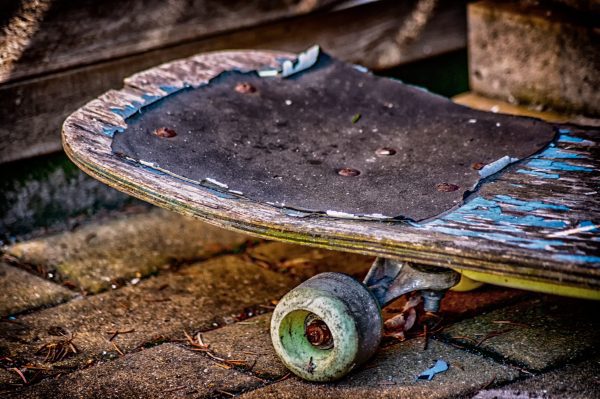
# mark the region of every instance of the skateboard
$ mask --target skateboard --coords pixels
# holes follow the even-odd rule
[[[151,203],[216,225],[261,237],[377,256],[363,283],[341,273],[324,273],[309,279],[283,297],[272,315],[271,332],[274,348],[286,366],[297,375],[311,381],[337,380],[366,361],[377,350],[382,334],[381,308],[404,294],[420,291],[426,311],[437,312],[445,291],[455,286],[466,289],[487,283],[591,299],[600,299],[600,132],[598,128],[548,123],[538,119],[473,110],[399,81],[377,76],[359,66],[340,62],[314,47],[298,55],[265,51],[233,51],[206,53],[162,65],[127,78],[123,89],[109,91],[72,114],[64,123],[62,138],[66,153],[81,169],[110,186]]]

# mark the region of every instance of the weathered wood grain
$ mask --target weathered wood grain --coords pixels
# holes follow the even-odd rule
[[[3,61],[0,65],[0,83],[25,77],[125,56],[233,30],[316,11],[341,0],[322,0],[318,1],[292,0],[283,1],[251,0],[220,1],[216,0],[174,0],[170,1],[156,0],[137,0],[125,2],[114,0],[95,1],[39,0],[25,2],[13,0],[1,3],[0,14],[4,27],[0,32],[0,47]]]
[[[340,59],[374,68],[383,68],[466,47],[466,11],[463,2],[443,2],[435,10],[431,18],[415,40],[404,45],[401,58],[382,63],[381,55],[375,47],[374,42],[393,44],[393,38],[399,25],[412,10],[411,5],[415,2],[404,2],[400,5],[394,0],[387,0],[355,6],[341,10],[314,13],[209,37],[126,57],[68,70],[33,79],[29,79],[0,86],[0,118],[3,122],[0,126],[0,163],[48,153],[60,150],[60,125],[69,114],[90,99],[98,96],[109,89],[121,87],[122,79],[138,71],[170,60],[189,56],[200,52],[230,48],[259,48],[290,51],[301,51],[316,42]]]
[[[596,230],[589,227],[600,220],[600,197],[596,191],[600,181],[600,133],[596,130],[563,127],[562,137],[556,144],[532,159],[528,159],[483,188],[473,200],[441,217],[423,224],[408,224],[337,219],[318,215],[296,217],[281,209],[188,183],[169,174],[120,158],[112,153],[110,133],[124,124],[127,115],[159,97],[143,97],[142,90],[167,95],[160,87],[167,81],[173,84],[173,76],[185,71],[173,89],[207,79],[207,72],[214,76],[233,65],[253,68],[266,63],[272,64],[284,54],[258,52],[206,53],[205,54],[138,74],[127,81],[136,87],[127,86],[119,91],[112,91],[83,107],[66,120],[63,130],[64,149],[75,163],[92,176],[120,190],[147,201],[174,211],[190,215],[219,226],[247,232],[258,236],[322,247],[400,259],[432,265],[465,269],[580,287],[600,289],[600,242]],[[208,69],[183,68],[186,63],[203,63]],[[190,70],[199,71],[200,76],[190,76]],[[559,175],[549,179],[544,174]]]
[[[129,1],[126,6],[121,1],[109,0],[100,2],[89,0],[75,2],[63,0],[38,0],[27,2],[12,0],[0,4],[0,55],[0,83],[99,62],[166,47],[280,20],[331,9],[336,4],[343,4],[344,0],[290,0],[270,1],[266,0],[236,1],[203,0],[183,1],[139,0]],[[354,38],[373,48],[381,44],[380,35],[382,30],[389,30],[392,37],[402,26],[402,22],[408,18],[418,20],[423,26],[411,33],[410,41],[415,42],[418,36],[431,34],[433,24],[438,25],[434,30],[445,30],[449,35],[435,37],[434,41],[427,40],[427,46],[419,50],[418,45],[405,46],[410,53],[433,52],[440,42],[452,41],[459,30],[456,25],[464,27],[464,2],[443,2],[426,15],[418,14],[418,0],[399,2],[386,1],[388,13],[402,18],[388,20],[384,25],[367,31],[365,36]],[[353,33],[352,27],[342,26],[337,27],[340,43],[345,43],[344,37]],[[455,11],[454,21],[437,17],[451,9]],[[410,27],[419,25],[411,22]]]
[[[571,116],[553,112],[545,111],[541,111],[509,103],[505,101],[493,98],[483,96],[474,92],[466,92],[455,96],[451,99],[456,103],[480,110],[491,112],[496,112],[515,115],[527,116],[542,119],[549,122],[557,122],[562,123],[569,122],[572,118]]]

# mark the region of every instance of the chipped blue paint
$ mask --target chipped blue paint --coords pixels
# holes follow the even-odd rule
[[[566,221],[547,219],[533,215],[526,215],[522,216],[505,213],[501,206],[507,204],[502,202],[501,196],[496,196],[497,200],[490,200],[480,197],[474,199],[455,211],[442,217],[441,220],[465,223],[472,223],[480,219],[493,221],[496,225],[501,226],[509,227],[508,231],[521,232],[521,230],[515,226],[541,227],[542,228],[560,229],[567,226]],[[527,212],[536,209],[540,209],[540,203],[522,204],[515,206],[514,201],[511,197],[505,196],[512,200],[508,205],[512,211]]]
[[[507,166],[518,161],[520,159],[511,157],[507,155],[500,158],[495,161],[488,164],[483,167],[479,172],[480,178],[485,178],[490,176],[502,170]]]
[[[585,155],[559,148],[552,142],[546,149],[537,155],[533,156],[524,166],[532,169],[527,169],[523,168],[516,171],[517,173],[529,175],[544,179],[558,179],[562,176],[555,171],[573,172],[591,172],[593,169],[577,165],[562,161],[555,161],[558,159],[583,159],[587,158]],[[558,142],[586,143],[586,141],[566,134],[571,132],[567,129],[559,129],[560,134]],[[553,173],[545,172],[552,171]]]
[[[122,108],[114,107],[110,108],[111,112],[112,112],[120,116],[124,119],[125,119],[134,114],[138,111],[139,107],[138,104],[133,103],[135,104],[129,104]]]
[[[352,64],[352,67],[360,72],[364,73],[368,73],[370,72],[369,69],[361,65],[356,64]]]
[[[292,209],[288,208],[284,208],[283,211],[287,216],[296,217],[302,218],[305,217],[312,215],[312,213],[305,212]]]
[[[315,65],[321,52],[319,45],[314,45],[306,50],[298,54],[295,60],[285,59],[281,62],[279,68],[272,69],[260,69],[256,71],[260,77],[266,78],[271,77],[280,76],[284,78],[288,77],[308,69]]]
[[[556,254],[551,257],[558,260],[576,263],[600,263],[600,257],[598,256],[585,255],[565,254]]]
[[[542,250],[565,245],[564,241],[556,239],[541,238],[533,239],[527,237],[525,228],[529,227],[559,230],[569,227],[568,222],[561,219],[551,219],[538,216],[531,213],[537,210],[548,210],[556,212],[564,212],[569,211],[569,207],[541,201],[525,201],[506,195],[496,195],[492,200],[481,197],[474,198],[456,210],[434,220],[423,224],[410,223],[415,227],[461,237],[469,237],[480,238],[503,243],[516,245],[523,248],[538,250]],[[485,230],[481,231],[475,230],[478,226],[478,221],[492,221],[494,225],[494,231]],[[469,229],[463,229],[450,223],[462,223]],[[479,226],[483,228],[488,228],[488,224]]]
[[[568,135],[569,134],[561,134],[558,140],[559,142],[578,143],[584,142],[585,140],[581,138]]]
[[[531,159],[526,165],[535,168],[548,170],[569,171],[592,172],[594,169],[581,166],[573,165],[569,163],[565,162],[558,161],[554,161],[542,159]]]
[[[525,200],[506,195],[497,195],[492,198],[477,197],[451,212],[436,219],[422,224],[412,222],[412,226],[459,237],[473,237],[534,250],[550,250],[555,252],[550,257],[557,261],[591,264],[600,262],[600,257],[591,255],[571,254],[572,248],[568,234],[560,234],[573,226],[562,217],[558,218],[542,217],[533,213],[543,213],[570,212],[569,206],[545,201],[535,201]],[[594,172],[592,167],[578,165],[568,160],[588,159],[587,155],[570,149],[561,148],[552,142],[545,150],[525,161],[523,167],[515,172],[545,179],[560,179],[562,174],[573,172]],[[593,142],[569,135],[571,131],[567,129],[561,129],[557,142],[585,145]],[[550,230],[545,238],[527,236],[527,227],[539,228]],[[600,230],[595,222],[588,220],[578,222],[577,228],[592,227],[587,232],[596,232]],[[510,184],[515,187],[526,188],[526,186],[519,184]],[[493,222],[493,228],[490,232],[489,221]],[[592,241],[598,241],[600,238],[592,237]],[[564,242],[562,236],[568,237]]]
[[[295,61],[288,60],[284,61],[281,65],[281,77],[285,78],[293,75],[308,69],[315,65],[319,57],[321,51],[319,45],[314,45],[309,48],[303,52],[299,53]]]
[[[129,159],[129,161],[133,162],[139,167],[156,175],[165,176],[169,176],[189,184],[193,184],[201,187],[206,191],[220,198],[225,199],[236,199],[237,196],[217,189],[213,186],[183,178],[174,174],[163,172],[165,171],[160,170],[158,166],[146,165],[142,163],[145,161],[141,161],[133,159]]]
[[[189,85],[185,84],[181,87],[171,86],[167,85],[163,85],[159,86],[159,88],[168,94],[172,94],[181,90],[187,87],[189,87]]]
[[[416,378],[418,380],[426,380],[428,381],[432,380],[435,375],[447,371],[449,367],[447,363],[447,362],[438,359],[435,364],[435,365],[419,374]]]
[[[577,159],[586,158],[583,155],[571,152],[558,148],[551,146],[538,155],[536,158],[542,158],[565,159]]]
[[[539,171],[530,170],[524,169],[518,169],[516,172],[518,173],[531,175],[536,177],[548,179],[559,179],[561,175],[557,174],[551,174]]]
[[[432,229],[437,232],[443,233],[456,236],[462,236],[480,238],[511,244],[515,244],[523,248],[538,250],[542,250],[554,246],[564,245],[564,242],[559,240],[543,240],[541,239],[535,240],[514,236],[509,234],[493,233],[482,231],[465,230],[457,228],[453,228],[440,226],[436,226]]]
[[[144,101],[144,105],[148,105],[153,103],[160,99],[161,97],[162,96],[158,96],[145,93],[145,94],[142,95],[142,97]]]
[[[200,184],[200,185],[203,189],[220,198],[225,199],[235,199],[238,197],[237,196],[230,194],[226,192],[222,191],[209,187],[208,186],[204,184]]]
[[[517,210],[523,212],[527,212],[540,209],[546,209],[562,211],[567,211],[571,209],[564,205],[558,205],[547,202],[537,201],[529,201],[517,199],[507,195],[496,195],[495,197],[497,201],[500,201],[507,204],[513,205],[518,207]]]
[[[144,165],[135,160],[132,159],[131,162],[133,162],[139,167],[156,175],[161,176],[167,176],[167,174],[157,169],[150,166]]]
[[[593,227],[591,226],[595,227],[587,231],[591,232],[593,231],[600,230],[597,225],[597,224],[592,221],[588,220],[587,220],[579,223],[577,227],[580,228],[589,227]]]
[[[120,133],[124,132],[125,129],[121,127],[109,127],[103,126],[102,131],[103,134],[109,137],[114,137],[114,134],[118,132]]]
[[[577,228],[583,228],[590,227],[590,228],[585,230],[585,233],[589,233],[598,232],[600,231],[600,224],[597,223],[589,220],[585,221],[583,221],[578,224]],[[591,240],[596,242],[600,242],[600,237],[599,235],[595,235],[591,237]]]

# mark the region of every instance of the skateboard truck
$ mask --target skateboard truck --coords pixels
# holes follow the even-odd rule
[[[413,264],[390,259],[377,258],[363,282],[372,293],[378,301],[382,308],[401,296],[414,291],[421,291],[424,304],[424,310],[428,312],[435,312],[439,311],[440,302],[447,290],[458,283],[460,274],[450,269]]]
[[[362,284],[348,275],[340,273],[322,273],[304,282],[284,296],[275,309],[271,322],[271,336],[276,352],[287,367],[302,378],[312,381],[331,381],[341,378],[353,369],[368,360],[378,347],[383,333],[382,308],[403,295],[417,291],[421,291],[425,312],[437,312],[446,290],[457,284],[460,278],[459,273],[446,268],[418,265],[390,259],[377,258]]]

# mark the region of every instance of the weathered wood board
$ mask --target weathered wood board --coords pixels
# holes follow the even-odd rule
[[[0,10],[4,27],[0,32],[0,41],[3,51],[0,67],[0,83],[30,76],[130,55],[236,29],[241,29],[267,22],[313,12],[336,3],[341,0],[310,1],[294,0],[289,1],[247,0],[224,1],[214,0],[136,0],[125,2],[114,0],[93,1],[39,0],[30,2],[12,0],[1,3]]]
[[[204,54],[160,66],[127,78],[123,89],[106,93],[71,115],[64,124],[63,141],[66,152],[78,166],[97,179],[139,198],[174,211],[194,216],[210,223],[260,236],[310,245],[400,259],[425,264],[479,271],[495,274],[594,289],[600,289],[600,238],[597,231],[600,218],[600,198],[598,191],[600,180],[600,131],[589,128],[561,125],[559,138],[542,152],[509,168],[468,198],[462,206],[430,221],[419,223],[351,220],[319,215],[298,215],[286,210],[185,181],[152,167],[133,163],[112,153],[110,132],[127,127],[126,119],[143,107],[185,87],[199,87],[224,71],[235,69],[250,70],[278,65],[278,59],[291,58],[290,54],[241,51]]]
[[[0,64],[5,70],[4,83],[0,84],[0,163],[46,154],[60,150],[60,125],[69,114],[89,100],[112,88],[118,88],[122,79],[140,70],[171,60],[207,51],[231,48],[283,49],[287,51],[301,51],[316,42],[340,59],[374,68],[384,68],[464,48],[466,44],[466,9],[463,1],[439,3],[411,41],[397,43],[394,38],[404,22],[413,19],[415,1],[398,3],[394,0],[381,0],[353,5],[342,9],[324,9],[318,12],[302,13],[288,4],[289,9],[272,7],[261,13],[243,13],[260,2],[248,2],[231,14],[223,14],[230,5],[222,5],[217,11],[207,7],[190,8],[183,24],[174,19],[160,28],[152,25],[167,3],[174,7],[182,2],[150,2],[148,7],[154,6],[153,11],[140,14],[136,23],[156,30],[157,37],[147,30],[136,31],[124,21],[145,2],[135,1],[136,5],[126,9],[112,1],[99,3],[95,6],[104,11],[98,14],[90,10],[85,14],[87,2],[69,2],[72,9],[63,16],[55,11],[69,6],[64,2],[51,8],[22,58],[11,66],[4,59]],[[16,1],[0,5],[0,25],[9,21],[18,9]],[[174,40],[191,24],[210,17],[216,19],[207,24],[199,23],[191,29],[195,34],[181,41]],[[76,34],[85,28],[84,36],[93,34],[94,40],[83,40]],[[111,16],[122,23],[102,24]],[[392,50],[394,57],[385,57],[381,49]],[[77,19],[77,26],[64,26]],[[127,32],[115,39],[123,30]],[[221,27],[217,21],[225,21]]]

